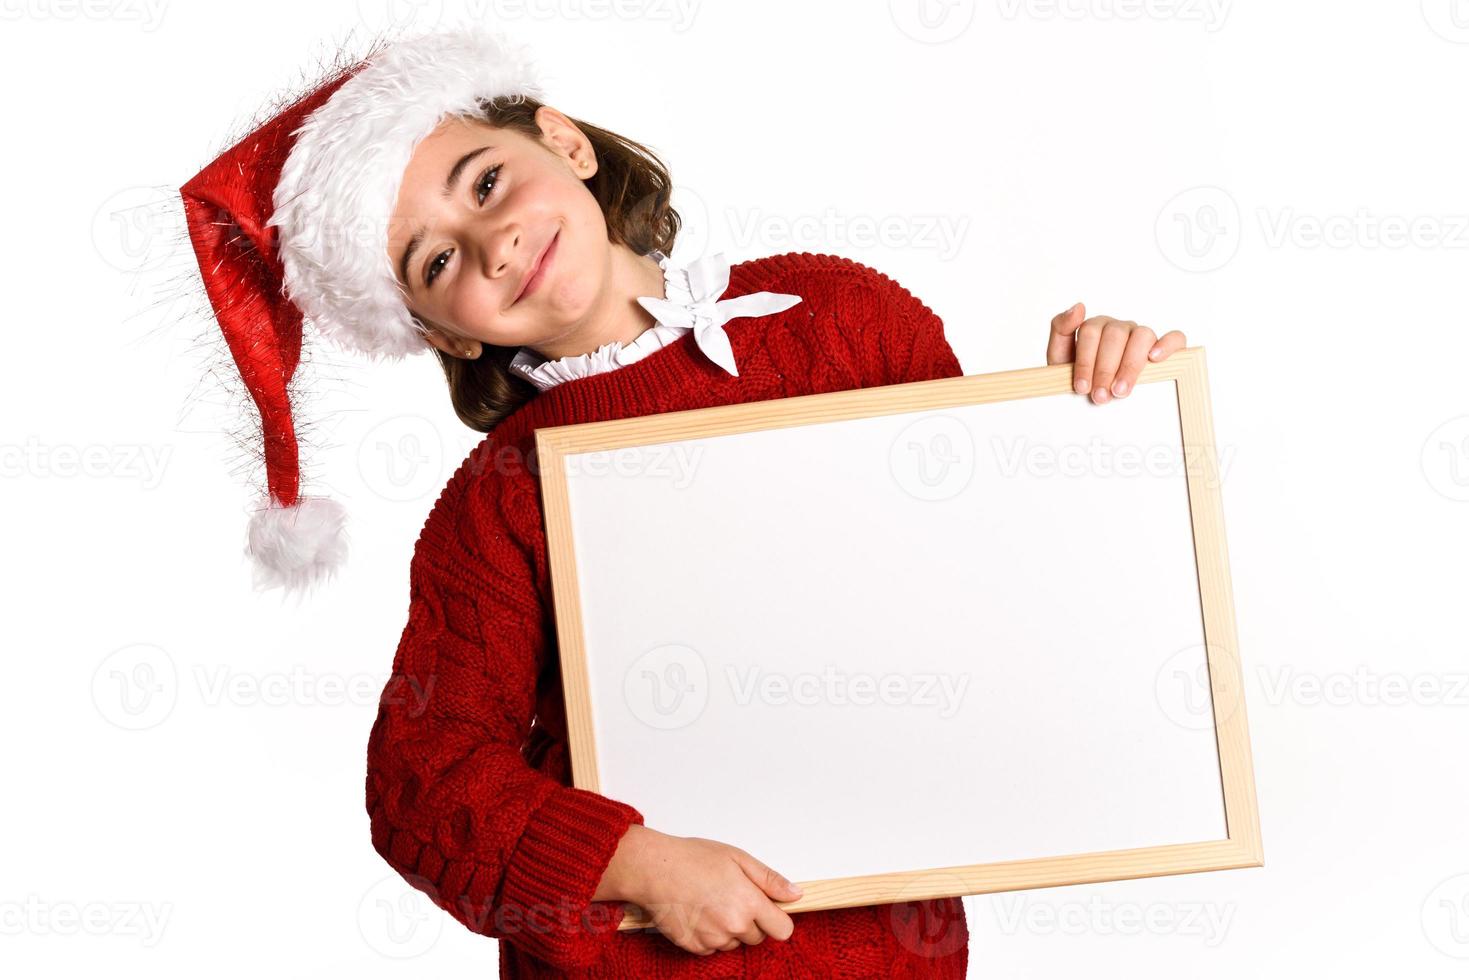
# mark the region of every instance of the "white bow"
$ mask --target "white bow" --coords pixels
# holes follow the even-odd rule
[[[738,376],[732,348],[723,326],[730,320],[741,317],[762,316],[783,311],[802,301],[801,296],[763,291],[728,299],[719,299],[728,288],[731,268],[723,253],[701,257],[684,265],[667,258],[665,285],[666,298],[638,297],[637,301],[660,322],[674,328],[693,329],[697,346],[714,362],[732,375]]]

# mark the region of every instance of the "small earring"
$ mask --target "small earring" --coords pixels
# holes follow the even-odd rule
[[[472,356],[473,352],[473,347],[464,347],[464,353],[466,357]]]

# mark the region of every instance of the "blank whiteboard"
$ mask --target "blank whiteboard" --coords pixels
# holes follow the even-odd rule
[[[1070,364],[542,429],[537,432],[575,785],[630,803],[661,832],[717,839],[743,848],[804,887],[796,911],[1262,864],[1202,347],[1147,365],[1132,395],[1099,407],[1070,389]],[[623,928],[647,926],[647,916],[630,907]]]

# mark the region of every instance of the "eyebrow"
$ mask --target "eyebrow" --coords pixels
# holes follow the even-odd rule
[[[447,200],[453,196],[455,185],[468,165],[483,153],[494,148],[487,145],[471,151],[462,156],[453,166],[446,177],[441,194]],[[412,289],[413,285],[408,273],[408,267],[413,255],[421,245],[427,231],[421,225],[410,239],[400,261],[399,270],[401,280]]]

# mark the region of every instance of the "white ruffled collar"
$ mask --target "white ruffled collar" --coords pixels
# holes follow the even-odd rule
[[[799,295],[762,292],[730,300],[720,299],[728,284],[729,265],[721,253],[691,262],[676,261],[657,249],[647,253],[656,259],[664,275],[665,297],[640,297],[636,301],[655,316],[655,324],[629,343],[615,340],[589,353],[548,360],[530,347],[521,347],[508,366],[543,391],[563,382],[621,368],[633,363],[695,331],[699,349],[733,376],[738,374],[730,346],[723,329],[724,322],[738,316],[760,316],[781,311],[801,301]],[[673,252],[679,252],[677,240]]]

